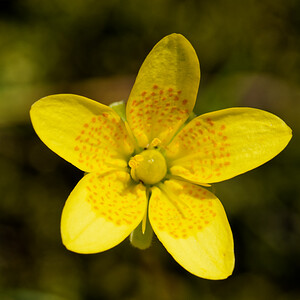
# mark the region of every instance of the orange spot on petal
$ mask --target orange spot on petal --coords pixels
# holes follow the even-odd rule
[[[209,123],[210,126],[213,126],[214,124],[210,118],[208,118],[206,119],[207,123]]]

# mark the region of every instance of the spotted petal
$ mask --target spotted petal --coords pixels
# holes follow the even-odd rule
[[[170,172],[173,174],[197,183],[210,183],[222,181],[233,177],[257,167],[263,164],[274,157],[285,148],[292,136],[291,129],[278,117],[270,113],[261,110],[250,108],[231,108],[205,114],[194,119],[175,137],[166,150],[166,154],[169,159]]]
[[[127,164],[126,161],[133,150],[133,146],[123,122],[117,114],[111,108],[89,99],[75,95],[62,94],[45,97],[34,103],[31,109],[30,114],[33,126],[36,132],[43,142],[53,151],[80,169],[87,172],[93,171],[104,172],[119,167],[125,168]]]
[[[158,138],[163,142],[168,141],[185,121],[193,109],[197,94],[200,77],[200,70],[197,56],[192,46],[182,35],[176,34],[172,34],[159,41],[147,57],[141,67],[130,95],[127,105],[126,114],[128,122],[137,140],[140,147],[146,147],[154,138]]]
[[[159,187],[153,188],[149,206],[149,218],[154,231],[159,239],[168,251],[180,265],[193,274],[197,276],[209,279],[223,279],[228,277],[232,273],[234,265],[233,239],[230,227],[224,210],[221,203],[214,195],[203,188],[190,183],[174,180],[168,180]]]
[[[61,231],[63,243],[69,250],[80,253],[94,253],[104,251],[115,246],[124,240],[138,225],[141,221],[145,213],[147,202],[145,189],[142,184],[132,184],[130,177],[128,173],[120,171],[104,175],[99,175],[92,173],[85,176],[77,185],[70,195],[63,210],[61,224]]]

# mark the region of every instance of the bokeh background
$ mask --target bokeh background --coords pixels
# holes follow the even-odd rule
[[[300,75],[300,0],[217,0],[213,1],[139,0],[41,0],[0,0],[0,300],[39,300],[154,299],[255,300],[274,299],[279,300],[300,299],[300,189],[299,185]],[[96,255],[80,255],[67,251],[61,243],[59,228],[61,211],[69,193],[83,174],[48,149],[38,138],[32,128],[28,113],[32,103],[44,96],[56,93],[76,93],[107,104],[127,98],[140,65],[150,50],[163,36],[174,32],[183,33],[195,47],[200,60],[202,77],[195,112],[201,113],[234,106],[249,106],[264,109],[281,117],[293,129],[294,137],[286,149],[269,163],[257,169],[228,181],[214,185],[215,192],[225,206],[235,239],[236,267],[232,276],[225,281],[210,281],[193,276],[179,266],[156,239],[148,250],[141,251],[131,247],[128,240],[111,250]]]

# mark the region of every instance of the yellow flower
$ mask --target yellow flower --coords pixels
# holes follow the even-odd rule
[[[104,251],[117,245],[131,234],[131,242],[144,249],[143,236],[151,236],[151,226],[158,238],[176,261],[192,274],[209,279],[224,279],[232,273],[234,266],[234,254],[232,233],[222,204],[205,186],[228,179],[262,165],[283,150],[291,138],[291,129],[280,119],[271,113],[251,108],[231,108],[209,113],[192,118],[200,77],[199,63],[193,47],[182,35],[172,34],[161,40],[148,55],[140,70],[128,100],[125,118],[120,111],[120,107],[111,108],[83,97],[69,94],[48,96],[34,103],[30,113],[34,129],[45,144],[56,153],[86,173],[71,193],[62,212],[61,229],[63,243],[68,249],[80,253],[94,253]]]

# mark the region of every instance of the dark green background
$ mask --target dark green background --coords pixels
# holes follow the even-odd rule
[[[153,299],[255,300],[274,299],[279,300],[300,299],[299,275],[300,269],[300,197],[299,178],[300,48],[300,0],[218,0],[214,1],[128,0],[71,0],[13,0],[0,2],[0,299],[40,300]],[[37,137],[31,126],[28,112],[32,103],[48,94],[69,92],[83,95],[107,104],[127,98],[140,65],[150,50],[163,36],[175,32],[181,33],[189,39],[199,56],[202,76],[196,110],[197,114],[233,106],[249,106],[264,109],[278,115],[293,129],[294,137],[286,149],[269,163],[255,170],[223,183],[214,185],[215,192],[225,206],[235,239],[236,267],[232,277],[223,281],[208,281],[191,275],[179,266],[155,238],[151,248],[141,251],[131,247],[128,240],[111,250],[95,255],[80,255],[67,251],[61,244],[59,228],[61,211],[69,193],[83,174],[78,170],[50,151]]]

